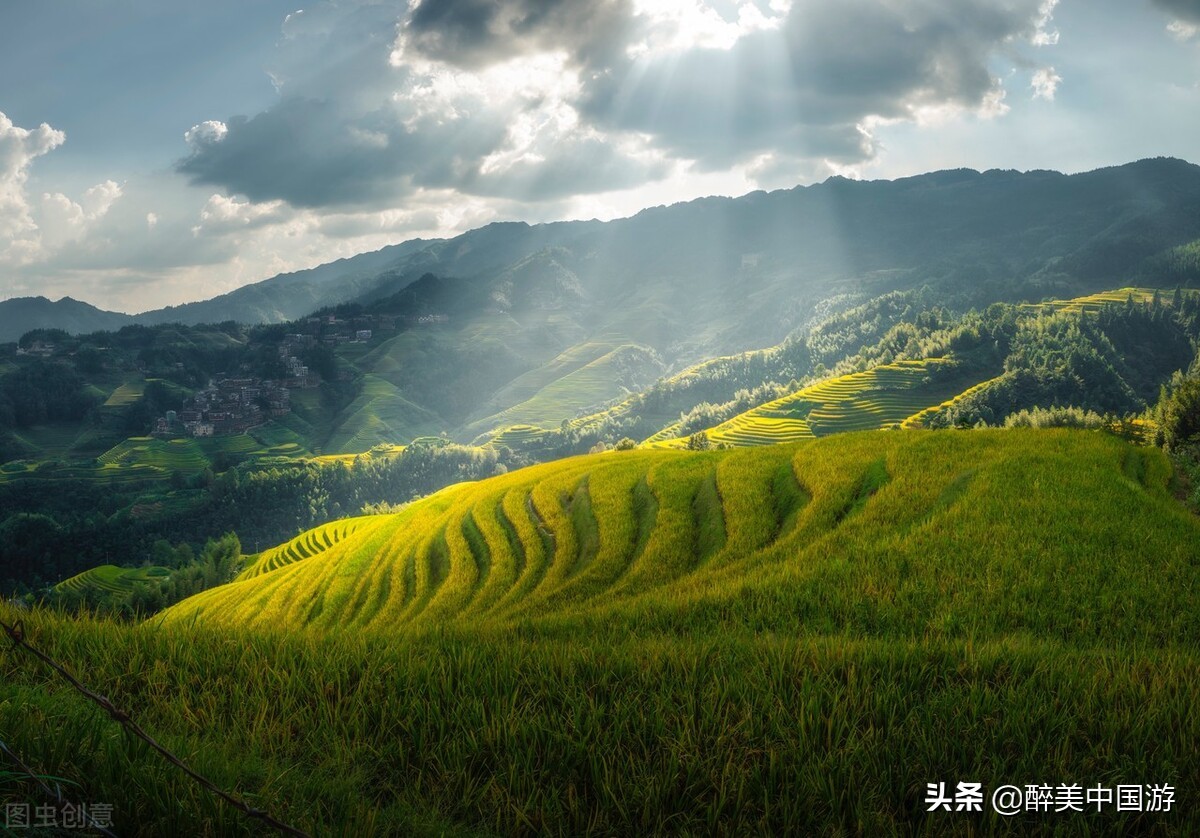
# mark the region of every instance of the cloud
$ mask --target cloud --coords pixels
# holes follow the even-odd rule
[[[1156,6],[1178,20],[1194,24],[1200,24],[1200,0],[1151,0],[1152,4]]]
[[[1000,3],[979,0],[909,3],[872,0],[811,0],[793,5],[780,31],[755,31],[743,37],[729,49],[697,49],[634,59],[625,70],[599,79],[586,91],[584,109],[589,118],[607,129],[648,133],[658,146],[710,168],[726,167],[768,152],[845,164],[870,160],[876,148],[864,128],[891,120],[913,120],[932,108],[991,114],[1002,100],[1002,85],[988,68],[995,55],[1037,38],[1047,5],[1033,1]]]
[[[194,149],[198,151],[216,144],[223,140],[228,133],[228,128],[224,123],[216,120],[208,120],[192,127],[184,135],[185,142]]]
[[[213,193],[200,213],[200,223],[192,229],[195,235],[250,230],[287,221],[294,215],[292,210],[279,200],[258,204],[238,200]]]
[[[1152,5],[1156,6],[1173,18],[1166,28],[1179,41],[1189,41],[1200,37],[1200,0],[1151,0]]]
[[[840,170],[870,161],[878,152],[872,129],[893,121],[926,121],[936,114],[1001,115],[1007,111],[1002,82],[990,69],[998,57],[1028,66],[1017,54],[1021,44],[1049,46],[1059,39],[1052,25],[1056,0],[750,0],[721,4],[699,0],[425,0],[413,5],[319,3],[286,19],[276,67],[269,69],[281,99],[260,114],[202,121],[185,134],[191,153],[176,166],[191,182],[245,197],[255,205],[279,200],[297,208],[374,211],[397,207],[416,194],[442,190],[535,203],[618,190],[662,179],[681,167],[703,172],[751,164],[767,155],[799,171]],[[1040,75],[1036,95],[1053,96],[1053,77]]]
[[[405,63],[418,56],[463,68],[477,69],[522,55],[551,51],[565,51],[574,63],[584,66],[604,66],[626,43],[634,31],[633,4],[628,0],[597,0],[585,3],[574,0],[422,0],[402,27],[394,60]]]
[[[1054,67],[1047,67],[1036,70],[1030,83],[1033,90],[1033,97],[1043,99],[1047,101],[1053,101],[1062,78],[1056,71]]]
[[[30,197],[27,188],[30,169],[34,160],[65,143],[65,134],[43,123],[36,130],[17,127],[5,114],[0,113],[0,263],[12,270],[46,261],[69,245],[73,246],[89,236],[123,194],[122,186],[113,180],[106,180],[89,188],[76,200],[61,192],[45,192],[35,199]]]
[[[78,242],[91,232],[97,223],[106,216],[112,206],[123,194],[123,188],[113,180],[107,180],[88,189],[77,203],[61,192],[42,194],[38,216],[39,223],[38,250],[43,257],[68,244]]]
[[[30,260],[40,246],[38,233],[39,229],[26,193],[26,185],[32,161],[60,146],[66,139],[65,134],[44,123],[34,129],[26,129],[16,126],[4,113],[0,112],[0,262],[24,262]]]
[[[1051,28],[1054,11],[1060,0],[1043,0],[1039,8],[1034,33],[1030,41],[1037,46],[1052,46],[1057,45],[1060,39],[1060,34],[1057,29]]]

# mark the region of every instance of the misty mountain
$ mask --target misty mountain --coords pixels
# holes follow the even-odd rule
[[[73,334],[81,334],[105,330],[113,330],[134,322],[134,318],[127,314],[105,311],[89,304],[66,297],[53,302],[43,296],[14,298],[0,301],[0,342],[16,341],[22,334],[35,329],[60,329]]]
[[[1071,176],[1049,171],[950,170],[890,181],[856,181],[835,177],[816,185],[728,198],[708,198],[647,209],[629,218],[606,222],[494,223],[447,240],[413,241],[307,270],[280,275],[215,298],[137,315],[135,323],[281,322],[342,302],[372,303],[397,294],[426,274],[463,281],[455,307],[460,315],[487,312],[516,317],[533,310],[563,312],[561,328],[577,337],[603,330],[656,348],[672,363],[774,342],[805,321],[814,303],[840,293],[876,294],[928,284],[967,306],[997,299],[1030,300],[1087,293],[1144,276],[1166,250],[1200,238],[1200,167],[1177,159],[1158,158]],[[1,309],[0,331],[11,340],[32,322]],[[69,319],[64,315],[35,323],[81,332],[98,326]],[[116,318],[99,328],[121,325]]]
[[[135,316],[134,321],[148,325],[176,322],[191,325],[222,322],[230,320],[245,323],[277,323],[296,319],[320,308],[344,302],[363,294],[378,283],[380,275],[412,254],[430,245],[430,241],[418,239],[307,269],[278,275],[207,300],[158,309]]]

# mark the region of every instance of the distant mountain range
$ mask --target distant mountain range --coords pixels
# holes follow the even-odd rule
[[[73,299],[17,298],[0,302],[0,341],[13,341],[32,328],[58,328],[74,333],[116,329],[131,323],[281,322],[299,318],[317,309],[350,301],[369,302],[398,293],[426,274],[461,280],[454,292],[496,310],[519,310],[524,303],[577,310],[589,326],[614,320],[606,306],[641,307],[643,317],[619,317],[621,336],[694,356],[770,343],[797,326],[810,302],[841,291],[880,292],[929,284],[970,299],[1065,297],[1123,284],[1152,270],[1156,255],[1200,238],[1200,167],[1178,159],[1158,158],[1071,176],[1048,171],[950,170],[897,180],[861,182],[835,177],[816,185],[732,198],[707,198],[644,211],[612,222],[496,223],[447,240],[415,240],[302,271],[282,274],[214,298],[132,316],[106,311]]]

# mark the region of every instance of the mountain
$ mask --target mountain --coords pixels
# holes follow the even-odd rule
[[[89,304],[66,297],[53,302],[43,296],[14,298],[0,301],[0,343],[16,341],[20,336],[33,329],[60,329],[73,334],[80,334],[117,329],[135,321],[130,315],[102,310]]]
[[[413,253],[429,246],[428,240],[411,241],[304,270],[278,275],[210,299],[151,311],[134,316],[134,321],[142,324],[181,323],[188,325],[233,321],[243,323],[279,323],[303,317],[313,311],[358,297],[378,283],[380,275]]]
[[[928,284],[974,300],[1064,298],[1115,287],[1155,265],[1167,250],[1200,239],[1200,167],[1177,159],[1157,158],[1070,176],[1051,171],[949,170],[890,181],[852,181],[838,176],[816,185],[728,198],[709,198],[647,209],[631,217],[608,222],[494,223],[447,240],[415,240],[307,270],[276,276],[212,299],[145,313],[134,318],[139,323],[282,322],[345,301],[372,302],[397,293],[427,273],[470,281],[480,308],[519,312],[525,302],[575,313],[586,330],[610,329],[682,360],[773,343],[802,322],[814,301],[845,291],[873,293]],[[66,320],[44,325],[71,329]]]

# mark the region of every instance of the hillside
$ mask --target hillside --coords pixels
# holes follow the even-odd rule
[[[773,631],[819,626],[825,630],[884,635],[916,620],[952,634],[994,637],[1013,631],[1096,642],[1193,635],[1200,627],[1187,601],[1196,569],[1190,559],[1200,550],[1200,525],[1165,492],[1168,469],[1163,456],[1093,433],[997,431],[966,434],[916,432],[872,433],[736,452],[692,453],[657,451],[615,452],[541,465],[478,483],[456,485],[371,526],[362,526],[321,551],[192,598],[165,613],[166,625],[196,620],[210,627],[382,633],[455,624],[469,626],[546,619],[649,620],[664,627],[762,596],[780,610],[755,616]],[[1118,616],[1096,609],[1105,587],[1136,589],[1146,611]],[[1154,528],[1130,530],[1128,520],[1155,521]],[[1143,580],[1153,562],[1154,581]]]
[[[948,171],[891,181],[859,182],[836,178],[811,186],[657,207],[611,222],[496,223],[447,240],[409,242],[319,267],[271,278],[219,298],[136,316],[136,324],[235,320],[282,323],[301,331],[305,314],[336,304],[341,317],[387,312],[401,324],[397,333],[378,330],[366,352],[338,351],[340,370],[358,382],[356,392],[328,397],[271,438],[313,453],[353,452],[443,431],[460,443],[483,442],[512,425],[557,430],[566,419],[578,427],[653,384],[713,359],[781,346],[848,312],[899,293],[911,295],[893,308],[865,312],[897,323],[933,306],[959,313],[1001,301],[1032,304],[1048,299],[1071,300],[1133,284],[1170,290],[1191,281],[1192,250],[1200,232],[1200,167],[1177,160],[1156,159],[1070,176],[1050,172]],[[774,383],[816,383],[820,366],[831,370],[881,332],[845,339],[841,351],[824,351],[814,343],[779,367]],[[639,415],[627,434],[639,440],[653,436],[701,403],[697,399]],[[119,439],[68,446],[42,443],[35,437],[9,441],[29,458],[108,447]],[[137,363],[167,376],[181,351],[167,345]],[[229,359],[215,359],[201,377],[225,369]],[[95,340],[92,362],[103,362],[105,342]],[[98,389],[110,394],[120,381],[102,381]],[[763,378],[738,385],[754,389]]]
[[[345,830],[369,834],[850,834],[1036,833],[1053,817],[1060,834],[1193,834],[1200,814],[1177,801],[1200,781],[1194,750],[1200,692],[1199,521],[1169,496],[1164,455],[1091,431],[864,432],[777,446],[713,452],[635,451],[586,456],[453,487],[399,512],[307,534],[263,555],[276,558],[139,626],[0,608],[4,620],[22,618],[27,638],[76,668],[172,749],[272,813],[315,834]],[[45,672],[15,653],[0,658],[0,723],[8,745],[53,775],[81,781],[88,797],[112,802],[121,832],[177,835],[201,821],[220,834],[252,834],[252,827],[147,749],[124,746],[112,722],[78,697],[47,685]],[[929,812],[927,784],[980,781],[986,798],[1003,783],[1168,784],[1178,795],[1170,811],[996,815]]]

